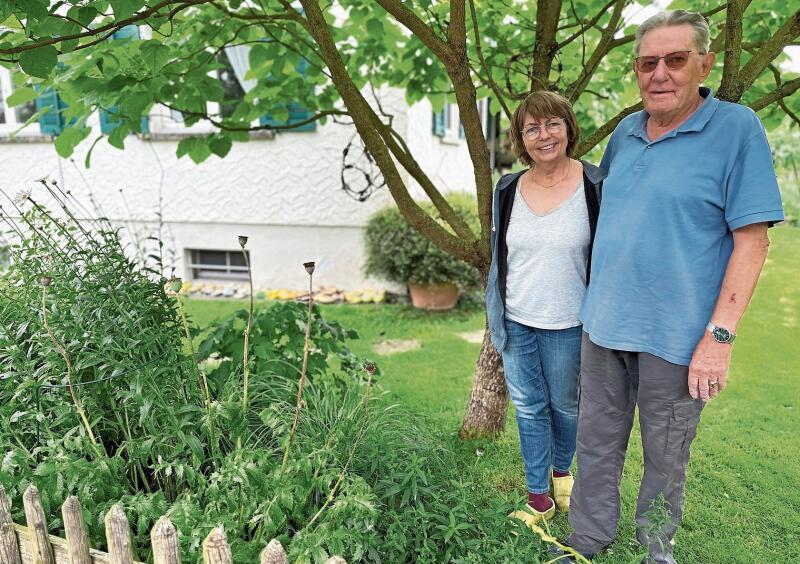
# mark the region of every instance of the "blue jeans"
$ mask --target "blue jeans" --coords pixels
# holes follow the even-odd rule
[[[506,319],[507,345],[502,354],[506,381],[511,399],[515,407],[528,491],[532,493],[547,493],[549,489],[550,468],[563,473],[569,471],[575,453],[578,412],[578,393],[582,326],[559,330],[537,329]]]

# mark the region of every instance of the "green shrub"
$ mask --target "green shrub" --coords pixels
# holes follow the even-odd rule
[[[16,218],[3,217],[11,233],[10,266],[0,277],[0,480],[13,500],[13,520],[24,523],[21,498],[28,481],[39,487],[52,534],[62,534],[59,507],[70,494],[80,497],[92,545],[104,550],[103,514],[119,503],[130,517],[134,554],[149,562],[149,530],[166,513],[179,530],[184,562],[199,561],[202,541],[213,526],[223,525],[237,561],[256,561],[267,540],[279,538],[295,562],[320,562],[337,553],[351,562],[497,562],[530,552],[530,542],[514,541],[506,514],[519,504],[514,500],[498,500],[488,519],[482,515],[480,495],[442,443],[441,433],[387,402],[372,386],[372,379],[345,343],[356,334],[326,320],[315,308],[302,410],[287,465],[281,466],[293,420],[298,378],[303,359],[306,304],[278,303],[256,311],[250,337],[250,404],[245,414],[242,407],[243,311],[214,325],[202,336],[195,359],[190,357],[178,298],[166,294],[160,264],[143,268],[126,258],[117,230],[102,221],[89,228],[75,219],[61,194],[58,217],[29,197]],[[90,424],[83,425],[66,380],[70,380]],[[212,400],[208,403],[200,380],[206,375]],[[91,428],[99,447],[92,445],[86,428]],[[51,184],[50,196],[60,196]]]
[[[433,284],[447,282],[451,282],[464,289],[471,289],[477,287],[481,280],[478,270],[465,262],[453,257],[425,238],[407,223],[396,206],[389,206],[375,213],[367,223],[364,236],[366,256],[365,273],[395,283]],[[464,195],[451,195],[448,199],[460,216],[466,220],[474,232],[478,232],[477,213],[474,200]],[[422,207],[443,225],[445,224],[431,204],[421,203]]]

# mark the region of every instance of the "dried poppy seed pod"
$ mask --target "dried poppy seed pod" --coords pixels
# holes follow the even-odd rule
[[[311,261],[312,262],[307,262],[303,263],[303,265],[306,271],[311,276],[314,272],[315,266],[315,262]]]
[[[47,287],[51,284],[52,280],[53,279],[49,276],[45,276],[41,277],[40,282],[43,287]]]
[[[241,248],[244,249],[248,241],[248,237],[246,236],[240,236],[242,235],[238,236],[238,241]]]

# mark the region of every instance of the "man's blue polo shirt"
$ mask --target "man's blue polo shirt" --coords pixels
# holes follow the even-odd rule
[[[612,349],[650,353],[676,364],[689,365],[694,350],[712,314],[733,246],[732,231],[752,223],[783,221],[782,203],[764,127],[754,112],[742,105],[718,101],[707,87],[699,89],[705,100],[690,118],[674,130],[651,142],[646,135],[646,112],[642,111],[626,117],[612,134],[601,164],[609,173],[605,181],[600,215],[593,249],[591,280],[579,318],[593,343]]]

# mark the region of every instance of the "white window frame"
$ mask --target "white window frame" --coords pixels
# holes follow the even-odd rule
[[[13,93],[14,89],[11,72],[8,68],[0,67],[0,88],[2,91],[2,102],[5,118],[5,123],[0,123],[0,135],[6,136],[18,130],[24,122],[18,122],[16,116],[16,109],[20,106],[10,107],[7,102],[8,97]],[[43,135],[40,130],[38,121],[34,121],[25,128],[16,133],[16,137],[25,136],[31,137]]]
[[[246,266],[231,265],[231,256],[235,254],[240,256],[243,250],[186,248],[184,250],[186,262],[186,269],[187,279],[191,281],[217,281],[246,282],[248,279],[248,270]],[[226,253],[226,265],[219,265],[205,264],[193,261],[196,252],[198,257],[200,252],[222,252]],[[210,276],[208,275],[195,277],[194,270],[206,270],[219,271],[219,276]],[[252,260],[250,256],[249,250],[245,250],[248,258],[248,263]]]

